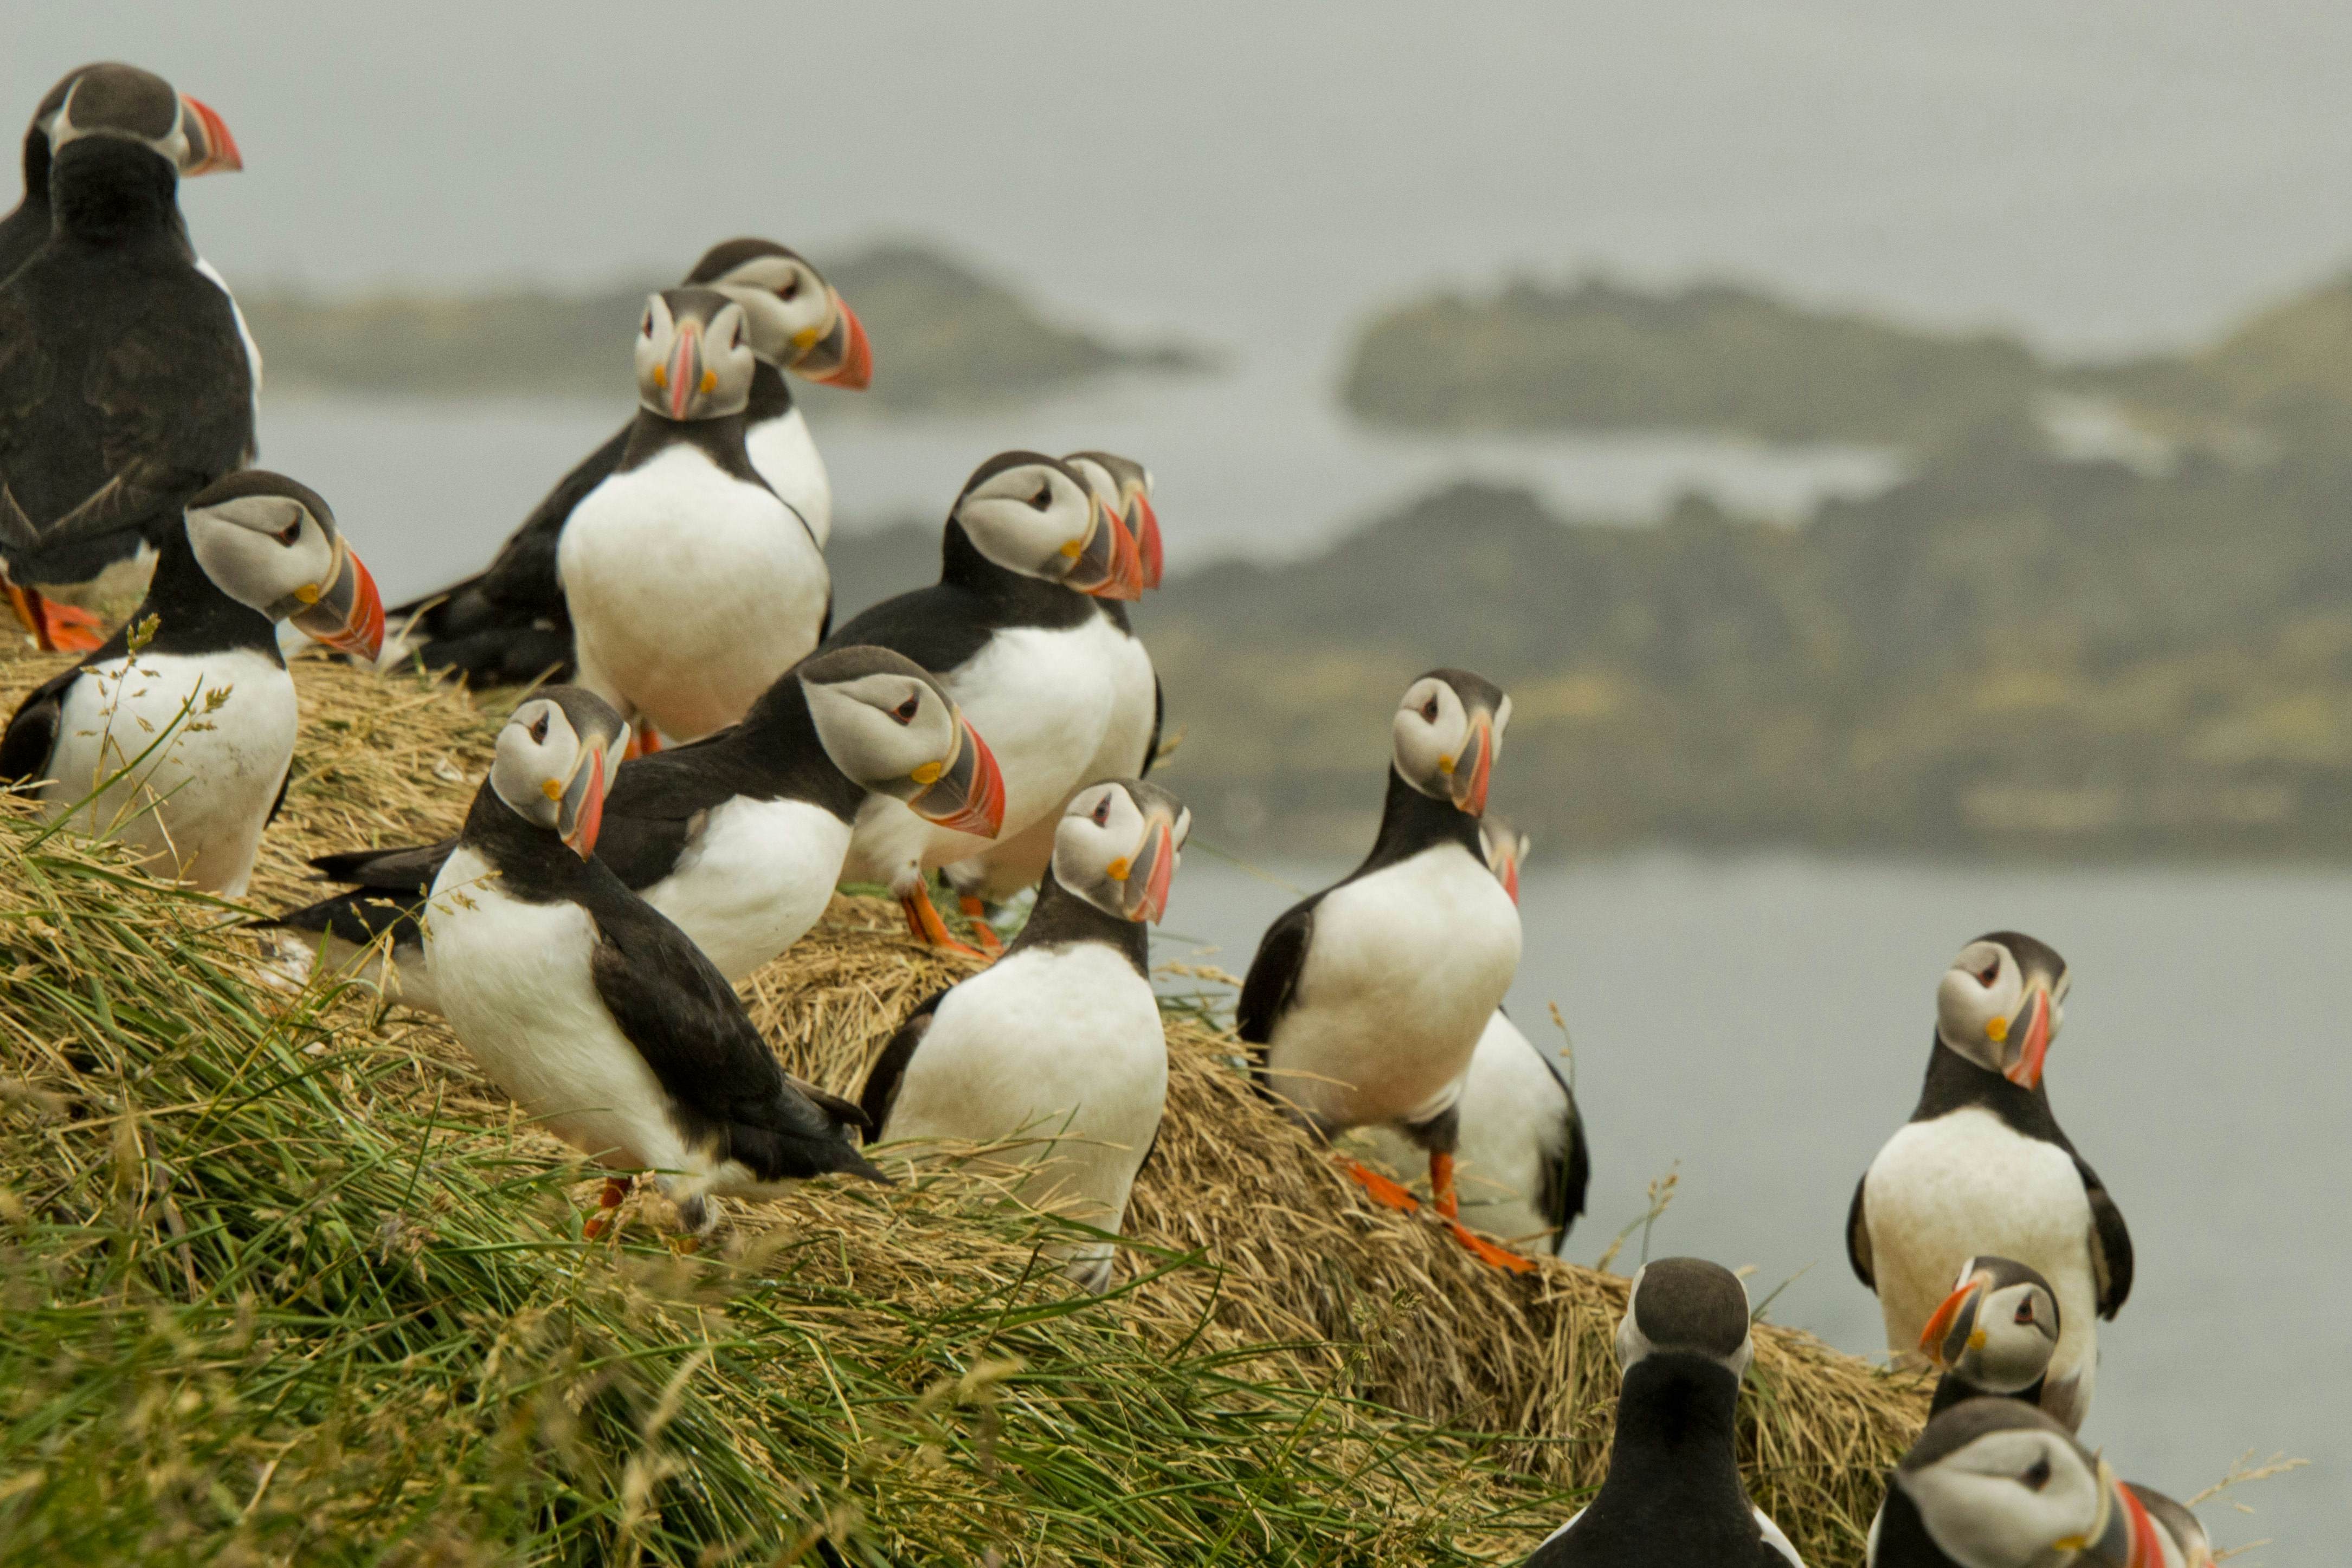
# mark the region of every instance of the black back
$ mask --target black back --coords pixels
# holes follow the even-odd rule
[[[1565,1099],[1563,1143],[1555,1155],[1546,1160],[1540,1169],[1536,1207],[1556,1232],[1555,1244],[1566,1239],[1576,1218],[1584,1212],[1591,1170],[1589,1144],[1575,1093],[1552,1054],[1529,1040],[1528,1044],[1559,1085]]]
[[[1871,1560],[1872,1568],[1959,1568],[1935,1544],[1908,1493],[1890,1478],[1875,1526],[1875,1548]]]

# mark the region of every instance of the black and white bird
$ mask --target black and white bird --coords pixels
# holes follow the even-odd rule
[[[838,1171],[887,1181],[857,1151],[847,1130],[864,1121],[856,1107],[786,1076],[728,982],[697,946],[595,857],[607,782],[627,739],[627,726],[609,706],[583,688],[553,686],[520,705],[500,732],[489,776],[478,793],[457,846],[436,877],[423,929],[427,961],[456,1037],[530,1118],[617,1173],[647,1171],[692,1231],[715,1224],[714,1197],[778,1197],[785,1183]],[[617,1174],[607,1184],[605,1207],[615,1206],[626,1182]]]
[[[805,659],[763,695],[742,722],[697,743],[624,761],[614,777],[602,812],[596,853],[625,884],[686,933],[731,984],[779,956],[814,925],[831,900],[860,810],[873,796],[903,802],[923,819],[986,832],[1002,800],[1002,782],[987,746],[935,678],[898,653],[853,644]],[[311,863],[350,890],[277,918],[325,968],[373,985],[388,998],[426,1011],[442,1010],[417,916],[458,841],[436,844],[325,855]]]
[[[758,361],[750,346],[749,311],[716,289],[672,289],[650,296],[635,348],[641,408],[617,465],[575,507],[558,540],[557,565],[574,635],[578,682],[672,741],[697,739],[742,717],[756,698],[821,641],[830,620],[830,580],[815,532],[751,466],[744,440],[744,412]]]
[[[243,470],[216,482],[191,498],[181,528],[163,537],[144,601],[105,645],[24,698],[0,738],[0,784],[30,788],[51,820],[71,813],[79,830],[113,836],[142,852],[151,865],[205,890],[236,898],[245,892],[264,829],[283,799],[298,734],[298,699],[277,636],[281,622],[341,652],[373,658],[383,630],[383,609],[371,576],[338,530],[328,503],[304,485],[264,470]]]
[[[2104,1459],[2087,1451],[2048,1412],[2011,1398],[1978,1398],[1962,1403],[1934,1417],[1896,1469],[1869,1536],[1868,1568],[2211,1568],[2213,1558],[2206,1531],[2189,1509],[2158,1492],[2117,1479]]]
[[[1493,768],[1510,714],[1510,701],[1496,685],[1469,672],[1439,668],[1413,681],[1392,718],[1392,758],[1381,825],[1370,856],[1346,878],[1286,911],[1265,934],[1240,993],[1236,1021],[1262,1087],[1328,1137],[1355,1127],[1391,1125],[1427,1154],[1433,1203],[1460,1241],[1489,1263],[1525,1271],[1533,1265],[1461,1227],[1454,1177],[1462,1088],[1475,1051],[1510,985],[1520,956],[1521,933],[1516,903],[1486,864],[1479,832]],[[1402,1208],[1417,1207],[1410,1193],[1352,1160],[1346,1167],[1376,1198]]]
[[[1879,1296],[1889,1350],[1908,1356],[1964,1261],[1981,1253],[2013,1259],[2041,1272],[2053,1288],[2063,1323],[2041,1403],[2068,1427],[2078,1427],[2090,1403],[2095,1369],[2095,1318],[2114,1318],[2128,1296],[2133,1276],[2133,1248],[2122,1215],[2097,1175],[2074,1149],[2054,1117],[2043,1081],[2044,1061],[2060,1028],[2071,976],[2063,958],[2047,945],[2017,932],[1994,932],[1966,946],[1938,986],[1937,1027],[1921,1097],[1908,1123],[1885,1145],[1855,1189],[1846,1228],[1853,1272]]]
[[[763,481],[804,520],[820,548],[829,540],[833,502],[829,476],[784,372],[823,384],[860,391],[871,381],[872,351],[864,327],[840,295],[803,256],[770,240],[739,237],[714,246],[692,268],[680,286],[709,287],[742,306],[756,362],[743,414],[745,455]],[[504,545],[485,572],[394,610],[396,638],[387,659],[420,658],[427,668],[457,670],[478,685],[522,683],[553,670],[566,679],[572,662],[572,630],[557,567],[561,536],[575,507],[621,464],[634,424],[625,426],[561,479]]]
[[[944,528],[940,580],[868,608],[833,633],[829,646],[866,643],[897,650],[935,674],[989,740],[1003,771],[1002,835],[1009,839],[1056,816],[1073,792],[1097,777],[1087,774],[1121,712],[1122,695],[1153,689],[1150,659],[1108,601],[1130,600],[1141,591],[1139,557],[1120,514],[1064,462],[1032,452],[1006,452],[983,462],[958,495]],[[987,851],[987,839],[923,819],[894,802],[875,801],[862,812],[845,875],[886,884],[900,899],[914,933],[937,946],[971,952],[950,936],[928,895],[926,874]]]
[[[1737,1465],[1734,1413],[1753,1349],[1748,1298],[1742,1282],[1727,1269],[1701,1260],[1676,1257],[1650,1262],[1634,1275],[1615,1340],[1622,1376],[1608,1474],[1591,1504],[1537,1548],[1525,1568],[1802,1568],[1802,1560],[1784,1532],[1748,1498]]]
[[[1144,644],[1135,633],[1124,602],[1104,597],[1095,601],[1100,621],[1126,636],[1113,644],[1111,709],[1093,757],[1078,772],[1081,780],[1148,776],[1156,757],[1165,712],[1162,690]],[[1037,885],[1052,855],[1058,817],[1050,811],[1020,832],[1003,838],[972,858],[946,867],[944,873],[984,947],[994,938],[986,920],[989,906]],[[1150,476],[1141,464],[1105,452],[1082,452],[1064,457],[1063,462],[1085,479],[1103,506],[1118,512],[1137,549],[1140,590],[1158,586],[1160,543],[1158,520],[1150,502]]]
[[[259,359],[225,284],[194,250],[176,199],[180,176],[240,166],[235,144],[216,114],[150,72],[109,63],[75,71],[46,98],[26,139],[26,192],[3,235],[13,257],[0,288],[0,559],[16,609],[44,645],[86,652],[97,645],[102,622],[90,611],[120,608],[139,597],[163,537],[178,529],[184,503],[210,482],[253,461]]]
[[[1923,1331],[1918,1348],[1940,1372],[1930,1409],[1930,1417],[1969,1399],[1987,1396],[2014,1398],[2038,1406],[2063,1323],[2054,1291],[2039,1271],[2008,1258],[1973,1257],[1965,1263],[1953,1291],[1933,1313]]]
[[[1584,1206],[1590,1174],[1590,1150],[1575,1094],[1553,1055],[1535,1045],[1498,1007],[1478,1040],[1457,1102],[1459,1136],[1455,1157],[1461,1218],[1480,1230],[1556,1256]],[[1486,862],[1515,903],[1528,840],[1491,812],[1480,821],[1480,837]],[[1408,1172],[1424,1153],[1391,1126],[1364,1128],[1362,1137],[1391,1170]]]
[[[885,1144],[946,1141],[1001,1145],[991,1156],[1026,1168],[1016,1189],[1024,1200],[1107,1232],[1119,1230],[1135,1179],[1157,1137],[1165,1101],[1169,1062],[1160,1015],[1149,977],[1147,924],[1160,919],[1190,826],[1190,812],[1165,789],[1136,779],[1109,779],[1080,790],[1058,819],[1051,866],[1029,920],[996,964],[922,1004],[898,1030],[872,1068],[860,1101]],[[1097,1292],[1110,1284],[1114,1246],[1106,1239],[1066,1248],[1071,1277]]]

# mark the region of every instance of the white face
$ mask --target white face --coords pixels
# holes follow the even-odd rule
[[[1485,779],[1474,777],[1480,735],[1473,716],[1455,689],[1447,680],[1430,675],[1415,682],[1406,692],[1392,720],[1393,754],[1398,771],[1412,788],[1434,799],[1449,800],[1473,812],[1483,811]],[[1498,759],[1512,706],[1506,695],[1493,717],[1486,763],[1489,768]]]
[[[675,313],[671,301],[659,293],[649,297],[634,348],[641,405],[668,419],[682,421],[713,418],[741,412],[748,402],[756,363],[743,307],[730,300],[712,315],[707,324],[694,315]]]
[[[1954,1370],[1971,1385],[1993,1392],[2016,1394],[2045,1375],[2057,1341],[2057,1309],[2050,1291],[2027,1281],[1986,1293],[1979,1308],[1976,1333]]]
[[[1115,542],[1108,537],[1117,527],[1101,503],[1061,468],[1034,463],[1006,468],[974,486],[960,501],[954,516],[981,553],[1000,567],[1045,580],[1088,586],[1107,578]]]
[[[1161,791],[1150,790],[1142,801],[1122,782],[1102,782],[1082,790],[1071,801],[1056,827],[1052,873],[1062,886],[1108,913],[1126,920],[1157,921],[1164,912],[1167,894],[1189,832],[1191,814]]]
[[[1964,948],[1939,984],[1937,995],[1938,1036],[1948,1047],[1992,1071],[2003,1071],[2012,1063],[2022,1042],[2016,1025],[2027,1003],[2028,982],[2017,958],[2003,944],[1979,940]],[[2063,1003],[2071,986],[2071,976],[2061,975],[2052,993],[2048,1035],[2053,1040],[2063,1021]]]
[[[344,567],[339,536],[300,501],[289,496],[250,494],[187,513],[186,527],[195,558],[208,578],[228,596],[277,621],[301,615],[333,589]]]
[[[2058,1433],[2034,1427],[1992,1431],[1930,1465],[1896,1476],[1916,1506],[1927,1532],[1943,1552],[1966,1568],[2060,1568],[2074,1562],[2105,1524],[2102,1479],[2078,1446]]]
[[[618,768],[629,736],[625,723],[602,748],[593,735],[583,737],[562,705],[541,696],[520,705],[499,734],[489,781],[499,799],[525,821],[560,834],[584,857],[591,849],[604,788]]]
[[[792,256],[761,255],[738,266],[707,285],[735,301],[746,310],[751,346],[759,357],[780,366],[788,366],[827,336],[839,316],[838,305],[833,291],[806,262]]]
[[[813,721],[828,756],[845,776],[868,789],[901,799],[909,799],[932,784],[955,759],[961,737],[960,718],[943,695],[929,683],[912,674],[880,672],[837,683],[805,682]]]

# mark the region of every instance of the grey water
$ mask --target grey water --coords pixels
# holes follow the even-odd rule
[[[1753,1269],[1751,1298],[1774,1295],[1768,1315],[1859,1354],[1885,1351],[1874,1299],[1849,1272],[1843,1229],[1855,1179],[1913,1107],[1930,1042],[1934,986],[1959,946],[1986,929],[2020,928],[2053,943],[2068,959],[2074,982],[2046,1078],[2060,1122],[2116,1196],[2135,1239],[2136,1283],[2117,1321],[2101,1324],[2099,1379],[2084,1436],[2129,1477],[2186,1500],[2249,1450],[2308,1458],[2309,1468],[2232,1490],[2200,1510],[2219,1548],[2273,1538],[2245,1560],[2284,1568],[2335,1568],[2352,1512],[2352,1142],[2345,1133],[2352,1101],[2352,980],[2341,940],[2352,925],[2352,872],[2160,868],[2042,870],[1759,856],[1715,860],[1657,852],[1547,868],[1540,847],[1521,884],[1525,955],[1507,1006],[1530,1039],[1559,1045],[1546,1009],[1558,1004],[1573,1041],[1572,1071],[1595,1155],[1589,1207],[1564,1254],[1587,1264],[1648,1207],[1647,1184],[1672,1173],[1675,1196],[1645,1238],[1650,1255],[1695,1254]],[[1184,859],[1155,956],[1244,971],[1263,927],[1298,896],[1341,875],[1343,865],[1239,865],[1199,843]],[[1628,1270],[1643,1254],[1638,1228],[1614,1266]]]

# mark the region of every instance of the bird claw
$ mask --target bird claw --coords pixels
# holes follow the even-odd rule
[[[913,936],[933,948],[984,960],[990,956],[955,938],[930,901],[927,889],[919,885],[911,892],[901,896],[901,904]]]
[[[1343,1172],[1360,1186],[1373,1201],[1384,1207],[1409,1214],[1419,1212],[1420,1200],[1406,1187],[1356,1160],[1344,1159],[1340,1162]]]
[[[1517,1274],[1534,1273],[1538,1267],[1534,1261],[1476,1235],[1455,1219],[1447,1219],[1447,1227],[1455,1239],[1476,1258],[1490,1266]]]

